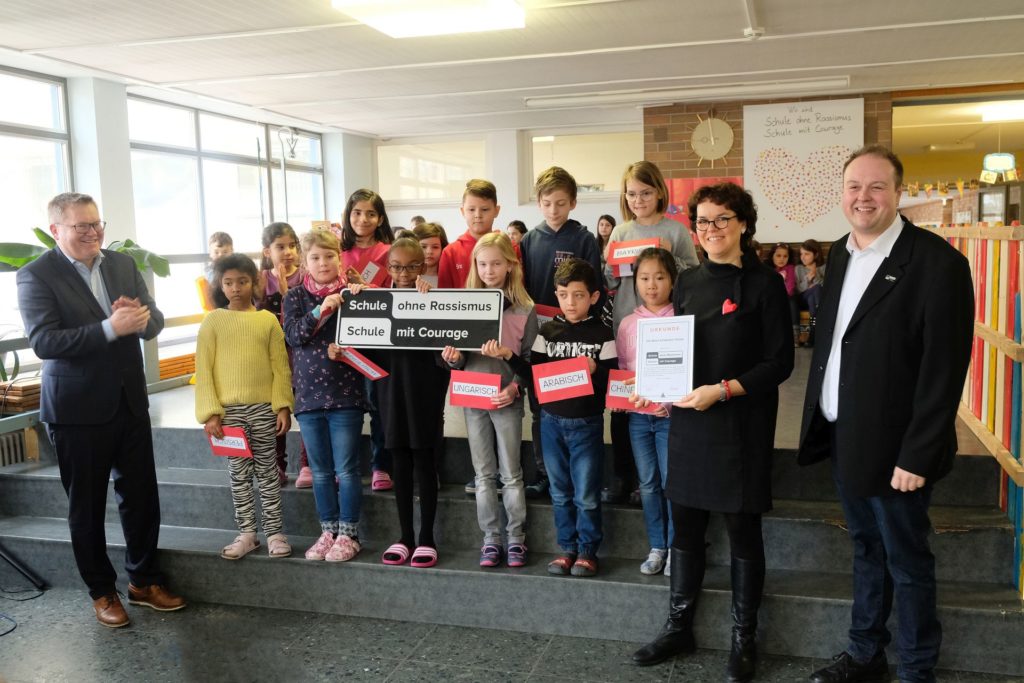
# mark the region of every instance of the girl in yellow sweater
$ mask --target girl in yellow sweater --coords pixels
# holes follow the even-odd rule
[[[254,457],[228,457],[235,519],[241,533],[220,553],[224,559],[237,560],[258,548],[253,480],[254,472],[260,491],[263,527],[270,557],[286,557],[292,553],[284,532],[279,480],[277,472],[275,438],[289,431],[293,404],[290,373],[282,328],[273,313],[257,310],[253,304],[253,289],[258,277],[254,263],[246,256],[238,254],[219,259],[214,266],[214,301],[221,307],[207,315],[200,327],[197,344],[195,410],[197,419],[211,436],[223,438],[223,426],[242,427],[245,431]]]

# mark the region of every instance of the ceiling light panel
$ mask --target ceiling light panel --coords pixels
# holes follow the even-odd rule
[[[525,15],[522,7],[513,0],[332,0],[332,6],[341,12],[393,38],[403,38],[467,33],[511,29],[521,29],[525,27]]]

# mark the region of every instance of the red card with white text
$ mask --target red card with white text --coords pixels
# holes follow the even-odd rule
[[[362,354],[350,347],[345,347],[341,349],[341,360],[352,367],[359,372],[372,381],[375,381],[388,376],[389,373],[371,361]]]
[[[607,262],[612,265],[626,264],[631,265],[635,260],[636,256],[645,249],[660,246],[660,238],[646,238],[642,239],[620,242],[612,242],[609,246]]]
[[[550,306],[539,304],[535,304],[535,311],[538,321],[538,325],[542,325],[547,322],[548,322],[561,313],[560,307]]]
[[[361,270],[361,276],[366,284],[379,287],[387,275],[386,269],[376,261],[369,260]]]
[[[243,428],[239,427],[223,426],[222,428],[224,436],[221,440],[211,436],[209,438],[211,445],[213,454],[217,456],[228,457],[254,457]]]
[[[466,371],[452,370],[450,388],[450,405],[456,406],[491,410],[495,407],[491,400],[500,390],[501,376],[497,374]]]
[[[539,364],[533,366],[534,387],[538,402],[542,404],[572,398],[594,394],[594,390],[589,369],[588,357],[578,357],[569,359]]]
[[[629,397],[634,391],[636,385],[628,385],[624,382],[635,377],[635,372],[631,371],[612,369],[609,373],[608,386],[606,396],[606,408],[615,409],[648,414],[657,412],[661,404],[653,403],[644,409],[638,411],[633,403],[629,401]]]

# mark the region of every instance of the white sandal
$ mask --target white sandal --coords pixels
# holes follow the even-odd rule
[[[260,546],[259,542],[256,538],[255,532],[243,532],[238,535],[231,544],[224,547],[221,552],[221,557],[230,560],[239,560]]]
[[[292,555],[292,549],[284,533],[278,533],[267,537],[268,553],[271,558],[283,558]]]

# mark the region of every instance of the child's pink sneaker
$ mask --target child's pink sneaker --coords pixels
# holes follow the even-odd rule
[[[335,541],[333,534],[325,530],[313,546],[306,551],[305,556],[306,560],[323,561],[332,547]]]
[[[325,557],[326,562],[343,562],[351,560],[358,554],[361,549],[361,545],[356,540],[344,535],[339,535]]]
[[[313,480],[311,469],[309,466],[301,468],[295,483],[295,487],[301,489],[312,488]]]
[[[393,489],[393,483],[390,475],[386,472],[379,470],[375,470],[372,476],[371,489],[374,491],[389,491]]]

